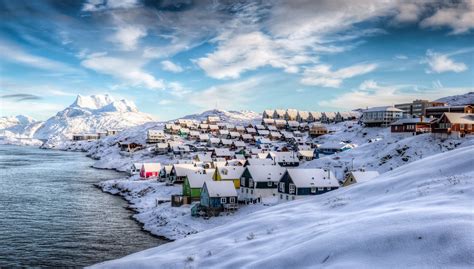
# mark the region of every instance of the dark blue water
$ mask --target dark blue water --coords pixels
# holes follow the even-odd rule
[[[36,266],[43,267],[71,266],[78,267],[116,258],[164,243],[165,242],[142,231],[138,223],[130,219],[132,212],[126,209],[127,203],[119,197],[103,193],[92,184],[103,180],[123,177],[123,175],[113,171],[101,170],[90,168],[92,161],[81,153],[42,150],[30,147],[6,146],[0,145],[0,267]]]

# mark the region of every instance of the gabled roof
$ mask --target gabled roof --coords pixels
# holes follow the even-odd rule
[[[312,168],[307,169],[286,169],[293,182],[297,188],[322,187],[339,187],[339,184],[336,178],[332,172],[322,169]]]
[[[151,171],[160,171],[161,169],[161,164],[159,163],[143,163],[141,169],[142,169],[146,172]]]
[[[218,156],[230,156],[234,155],[233,153],[228,150],[230,149],[224,148],[215,148],[214,151],[217,157]]]
[[[259,166],[266,165],[274,165],[274,161],[271,159],[263,158],[265,159],[259,158],[250,158],[246,160],[247,164],[251,166],[255,165]]]
[[[312,158],[314,156],[314,152],[311,150],[299,150],[298,153],[298,155],[302,156],[306,158]]]
[[[195,173],[190,173],[192,174],[188,174],[187,179],[191,188],[202,188],[205,181],[212,181],[213,174]]]
[[[297,155],[295,152],[270,152],[269,154],[271,155],[273,159],[276,163],[285,162],[299,162]]]
[[[217,167],[217,170],[222,179],[240,179],[243,173],[245,168],[241,166],[219,166],[221,167]]]
[[[474,124],[474,114],[463,113],[459,113],[445,112],[441,118],[444,117],[446,117],[450,123],[461,124]]]
[[[436,120],[435,118],[429,118],[425,117],[422,119],[418,117],[416,118],[403,118],[398,120],[391,124],[392,125],[401,125],[406,124],[423,123],[430,123]]]
[[[162,136],[164,135],[164,131],[162,130],[157,130],[149,129],[147,132],[148,135],[151,136]]]
[[[207,181],[204,183],[210,198],[211,197],[233,197],[237,196],[237,192],[235,189],[233,182],[229,181]]]
[[[176,173],[176,176],[181,177],[186,176],[190,174],[196,173],[204,169],[200,167],[195,167],[194,164],[174,164],[174,168]]]
[[[287,109],[286,114],[289,116],[293,117],[297,117],[298,113],[299,112],[295,109]]]
[[[282,167],[275,165],[251,165],[246,168],[249,172],[254,182],[266,182],[270,181],[277,182],[280,180],[284,173],[286,169]]]
[[[370,180],[380,175],[379,172],[375,171],[353,171],[351,172],[350,172],[356,181],[358,183],[365,182]]]

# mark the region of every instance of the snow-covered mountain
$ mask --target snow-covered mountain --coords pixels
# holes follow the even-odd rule
[[[201,112],[203,113],[188,115],[181,118],[186,119],[191,119],[201,121],[207,119],[208,116],[219,116],[222,122],[231,123],[233,124],[248,123],[256,121],[261,121],[261,114],[251,111],[244,110],[242,111],[229,111],[217,109],[211,110]]]
[[[372,268],[429,268],[441,266],[461,268],[473,266],[472,225],[472,201],[474,197],[472,160],[474,145],[431,156],[400,167],[369,181],[313,197],[289,202],[253,213],[242,219],[169,243],[115,260],[93,266],[93,268],[300,268],[330,267],[335,268],[355,267]]]
[[[148,122],[153,121],[153,116],[139,111],[133,102],[126,100],[117,100],[111,96],[107,95],[101,95],[83,96],[79,95],[73,103],[69,106],[44,122],[38,122],[34,121],[30,118],[23,116],[4,118],[0,119],[0,130],[3,130],[4,137],[10,142],[13,138],[21,137],[23,139],[29,138],[38,141],[45,141],[45,147],[54,147],[70,139],[73,134],[78,133],[85,133],[101,131],[105,131],[109,129],[116,129],[121,130],[140,125]]]
[[[456,95],[452,96],[444,97],[437,100],[436,101],[448,103],[450,105],[461,105],[474,104],[474,92],[468,92],[468,93],[460,95]]]

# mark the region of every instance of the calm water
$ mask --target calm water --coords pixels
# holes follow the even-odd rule
[[[93,186],[95,182],[124,176],[116,172],[89,168],[93,161],[79,153],[50,151],[29,147],[5,146],[0,145],[0,267],[25,266],[84,266],[107,260],[118,258],[137,251],[156,246],[165,242],[142,231],[138,223],[130,219],[132,212],[126,209],[126,202],[119,197],[103,193]]]

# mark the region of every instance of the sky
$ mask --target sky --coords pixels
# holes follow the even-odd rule
[[[444,1],[357,0],[227,1],[87,0],[83,1],[37,0],[0,0],[0,116],[23,114],[44,120],[74,102],[76,95],[107,94],[135,102],[140,111],[152,114],[157,119],[166,120],[210,109],[262,111],[266,109],[287,108],[315,111],[346,111],[351,109],[394,104],[419,99],[432,99],[474,91],[474,0]]]

